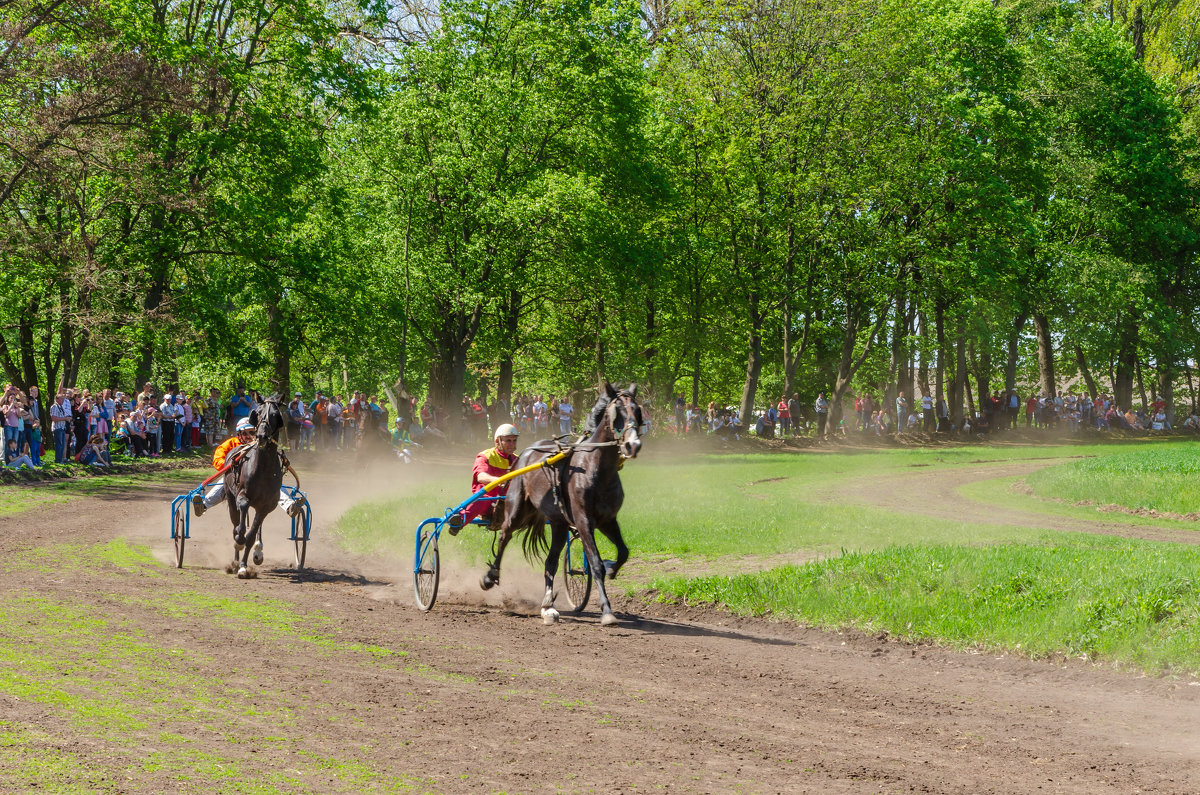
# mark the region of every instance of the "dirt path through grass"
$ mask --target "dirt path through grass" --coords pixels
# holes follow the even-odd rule
[[[413,608],[406,573],[376,562],[348,560],[327,545],[319,522],[310,554],[312,570],[298,575],[287,568],[281,521],[268,526],[267,564],[258,580],[242,581],[200,564],[227,531],[222,517],[204,517],[194,534],[215,540],[181,571],[167,566],[166,507],[173,489],[150,486],[134,494],[102,494],[0,520],[0,791],[135,792],[680,792],[1187,792],[1200,790],[1200,687],[1065,664],[959,653],[729,617],[719,612],[617,602],[625,620],[612,631],[599,628],[595,612],[550,628],[521,610],[484,606],[466,595],[441,601],[428,616]],[[514,604],[526,603],[529,578],[514,575],[503,584]],[[328,483],[313,492],[315,505],[332,505],[345,484]]]
[[[1130,517],[1118,522],[1097,511],[1095,520],[1018,509],[974,500],[960,493],[963,487],[977,482],[1023,476],[1043,467],[1064,463],[1068,458],[981,462],[965,466],[938,468],[914,467],[904,472],[841,480],[821,491],[817,499],[845,504],[861,504],[905,513],[986,525],[1010,525],[1071,532],[1081,532],[1193,544],[1200,543],[1200,526],[1194,531],[1138,523]]]

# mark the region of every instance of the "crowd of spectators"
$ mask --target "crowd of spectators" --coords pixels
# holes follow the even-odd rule
[[[39,468],[52,455],[55,464],[72,462],[110,467],[114,455],[136,458],[156,458],[188,453],[194,448],[214,447],[229,435],[239,419],[249,416],[264,400],[259,392],[239,387],[231,394],[170,389],[160,392],[148,382],[135,395],[108,389],[94,395],[89,389],[62,388],[47,405],[36,386],[26,391],[8,383],[0,400],[0,418],[4,427],[4,464],[9,467]],[[578,424],[576,411],[569,398],[519,393],[510,406],[502,400],[489,404],[482,398],[463,398],[458,427],[453,427],[451,414],[427,401],[418,409],[416,398],[411,399],[408,414],[389,421],[389,403],[357,390],[344,401],[341,395],[318,392],[310,401],[297,391],[284,408],[289,452],[338,450],[357,447],[365,433],[376,433],[390,442],[401,459],[410,460],[409,446],[420,444],[417,439],[452,438],[459,441],[490,440],[490,428],[509,422],[530,433],[570,435]]]
[[[868,393],[855,397],[853,411],[833,424],[831,406],[823,391],[810,403],[801,401],[800,395],[782,396],[755,411],[748,430],[760,438],[811,436],[821,440],[836,436],[846,437],[851,431],[878,436],[915,433],[980,436],[1021,427],[1022,415],[1026,429],[1061,428],[1071,432],[1086,430],[1174,431],[1164,399],[1155,398],[1146,409],[1120,408],[1109,394],[1090,396],[1071,392],[1048,395],[1033,394],[1023,400],[1016,391],[987,395],[976,410],[964,411],[962,424],[955,425],[945,400],[924,394],[912,400],[901,390],[889,406]],[[711,401],[706,410],[678,395],[673,396],[673,413],[665,425],[668,432],[681,435],[708,433],[728,434],[738,439],[745,430],[736,406],[723,406]],[[1200,432],[1200,417],[1194,411],[1180,426],[1185,430]]]

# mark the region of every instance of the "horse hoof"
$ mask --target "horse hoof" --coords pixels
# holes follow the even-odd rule
[[[254,546],[253,551],[253,561],[255,565],[261,565],[263,562],[263,546],[261,542]]]
[[[602,617],[600,622],[602,626],[609,626],[617,624],[618,620],[613,613],[605,613]]]
[[[486,575],[480,580],[480,586],[482,590],[489,590],[495,586],[499,582],[492,579]]]
[[[552,608],[542,609],[542,617],[545,625],[553,625],[559,620],[560,614],[556,609]]]
[[[248,569],[245,567],[239,567],[237,574],[238,579],[248,579],[249,577]]]

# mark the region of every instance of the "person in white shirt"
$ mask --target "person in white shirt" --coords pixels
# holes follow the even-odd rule
[[[570,435],[572,430],[572,422],[573,408],[565,396],[559,404],[559,410],[560,432],[563,435]]]
[[[68,428],[73,416],[69,399],[66,392],[60,392],[57,396],[49,411],[55,448],[55,464],[67,463],[66,441]]]
[[[169,454],[176,450],[177,428],[181,423],[184,417],[183,407],[179,404],[177,396],[173,392],[168,394],[160,406],[160,422],[161,448],[164,453]]]

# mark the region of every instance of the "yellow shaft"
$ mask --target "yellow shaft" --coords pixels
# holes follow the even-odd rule
[[[558,462],[567,456],[572,451],[568,450],[563,450],[548,458],[540,462],[520,468],[507,473],[491,483],[486,484],[483,488],[485,492],[490,493],[504,483],[519,475],[532,471],[544,466],[548,466]]]

